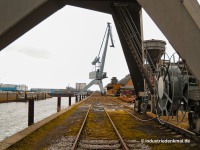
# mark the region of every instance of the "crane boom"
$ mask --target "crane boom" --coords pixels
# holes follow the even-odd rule
[[[98,84],[102,94],[104,94],[103,83],[102,84],[102,79],[106,78],[106,73],[102,71],[104,71],[105,60],[108,46],[109,38],[111,39],[111,46],[109,47],[114,47],[114,43],[112,34],[111,27],[110,23],[107,23],[107,26],[105,34],[103,40],[106,37],[104,49],[102,56],[101,61],[98,60],[100,59],[99,55],[93,60],[92,65],[95,65],[95,71],[91,72],[90,73],[89,75],[90,79],[93,79],[89,84],[84,87],[86,88],[84,88],[79,92],[81,93],[85,91],[90,87],[95,84]],[[96,70],[96,65],[98,64],[100,63],[99,69]],[[101,52],[101,47],[100,50]],[[99,53],[100,55],[100,52]]]
[[[107,23],[107,27],[108,31],[107,29],[107,35],[105,44],[104,51],[102,56],[100,69],[99,73],[100,77],[100,79],[103,73],[105,61],[107,50],[109,38],[110,36],[111,41],[111,45],[112,43],[111,47],[114,47],[114,42],[113,41],[111,27],[110,23]]]

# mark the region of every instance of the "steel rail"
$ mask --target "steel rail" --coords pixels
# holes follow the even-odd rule
[[[157,119],[157,117],[156,117],[149,119],[144,119],[146,120],[142,119],[139,118],[133,114],[122,108],[122,109],[131,115],[136,119],[143,122],[151,121]],[[119,102],[117,102],[107,97],[106,98],[116,103],[128,108],[130,109],[132,108]]]
[[[80,136],[82,132],[84,127],[89,113],[91,106],[90,106],[87,112],[83,122],[79,131],[74,142],[72,147],[71,150],[75,150],[77,148],[78,142],[80,138]]]
[[[116,132],[122,146],[122,149],[125,150],[129,150],[129,149],[123,139],[115,125],[111,118],[105,109],[105,106],[103,107],[105,112],[111,123],[115,131]]]
[[[195,134],[196,133],[194,133],[190,131],[176,126],[168,122],[163,124],[161,125],[163,125],[170,129],[174,130],[184,136],[191,139],[192,140],[198,143],[200,143],[200,136]],[[128,108],[130,108],[130,107],[119,102],[117,102],[107,97],[107,99],[108,99],[114,102],[122,105]],[[136,117],[136,116],[122,108],[122,109],[134,117]],[[148,121],[150,121],[155,119],[158,117],[154,118],[153,118]],[[159,122],[158,119],[157,122]],[[139,117],[138,119],[140,120]]]

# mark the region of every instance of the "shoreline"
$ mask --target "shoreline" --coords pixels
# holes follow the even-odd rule
[[[15,93],[3,92],[5,93],[0,93],[0,103],[4,103],[17,102],[26,102],[31,98],[35,98],[37,100],[44,100],[50,98],[52,98],[49,94],[45,93],[27,93],[27,99],[25,99],[25,93],[19,94],[20,93]]]

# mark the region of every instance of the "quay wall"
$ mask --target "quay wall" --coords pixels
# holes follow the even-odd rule
[[[25,101],[25,92],[21,93],[15,92],[0,92],[0,103],[13,102],[18,102]],[[42,100],[46,98],[51,98],[51,96],[45,93],[27,93],[27,98],[33,97],[39,99],[37,100]]]
[[[7,138],[0,142],[0,150],[4,150],[11,146],[25,137],[32,133],[36,130],[48,123],[65,113],[72,109],[76,106],[80,104],[89,98],[90,96],[72,105],[65,109],[61,110],[61,111],[54,114],[34,124],[21,131],[20,131],[17,133]]]

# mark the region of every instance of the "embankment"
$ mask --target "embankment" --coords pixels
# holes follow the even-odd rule
[[[26,95],[25,97],[25,92],[19,92],[21,93],[17,92],[0,92],[0,103],[15,102],[19,102],[26,101],[25,99]],[[51,96],[49,94],[45,93],[31,93],[27,92],[27,99],[31,97],[33,97],[37,99],[38,100],[42,100],[47,98],[51,98]]]

